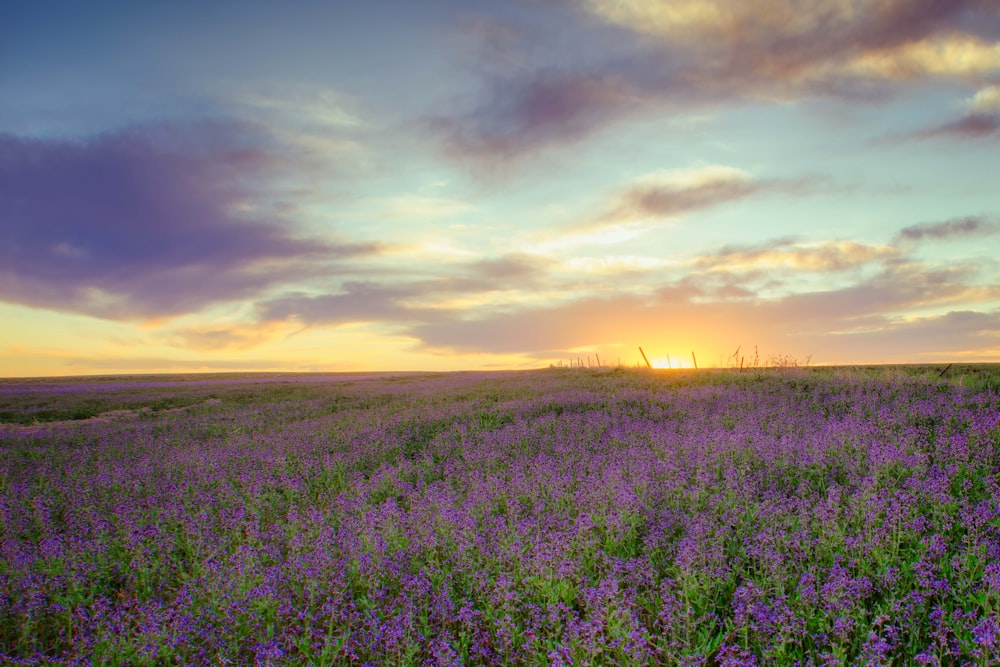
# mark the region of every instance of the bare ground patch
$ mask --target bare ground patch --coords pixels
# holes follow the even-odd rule
[[[0,433],[7,432],[22,434],[29,434],[81,425],[91,425],[133,419],[143,415],[154,414],[158,415],[182,412],[195,407],[216,405],[222,402],[217,398],[210,398],[204,401],[181,407],[154,410],[150,408],[128,409],[118,409],[106,411],[88,418],[42,422],[31,424],[0,423]]]

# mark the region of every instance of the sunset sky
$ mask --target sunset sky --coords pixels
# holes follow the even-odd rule
[[[719,366],[738,347],[814,363],[1000,361],[1000,4],[994,0],[718,0],[445,0],[345,2],[38,2],[6,3],[0,36],[0,376],[235,370],[320,371],[530,368],[597,355],[606,363],[636,364],[641,345],[653,361]]]

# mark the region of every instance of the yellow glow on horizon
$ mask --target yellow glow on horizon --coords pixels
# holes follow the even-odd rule
[[[669,357],[659,357],[650,359],[650,363],[654,369],[684,369],[692,367],[690,362],[681,357],[675,357],[672,355]]]
[[[213,372],[459,371],[498,368],[529,368],[544,365],[539,360],[525,355],[497,353],[459,353],[448,350],[417,349],[418,340],[377,325],[302,328],[287,322],[258,326],[235,318],[223,323],[192,316],[159,328],[124,322],[111,322],[93,318],[0,303],[0,319],[15,325],[0,329],[0,378],[124,374]]]

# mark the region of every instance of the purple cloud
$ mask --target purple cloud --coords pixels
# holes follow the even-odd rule
[[[773,192],[794,195],[813,191],[818,185],[818,179],[779,180],[754,180],[735,170],[730,173],[724,173],[704,178],[695,183],[665,183],[637,184],[627,189],[621,196],[618,208],[610,214],[612,218],[625,217],[660,217],[671,216],[709,208],[755,195]]]
[[[344,284],[342,293],[318,295],[295,294],[287,295],[265,302],[258,307],[258,315],[261,321],[268,322],[281,321],[295,318],[306,324],[320,324],[331,325],[371,321],[412,321],[429,314],[420,310],[408,308],[403,302],[406,298],[411,298],[421,293],[421,287],[416,284],[384,285],[367,282],[349,282]]]
[[[500,288],[512,286],[522,286],[532,284],[535,279],[541,277],[550,261],[546,258],[534,255],[518,253],[468,263],[462,266],[462,271],[465,276],[464,280],[472,284],[487,288]]]
[[[460,116],[438,117],[430,121],[430,128],[442,138],[449,153],[460,158],[488,157],[502,161],[522,155],[555,143],[569,143],[585,138],[597,129],[611,122],[628,110],[641,105],[641,96],[627,79],[608,72],[571,74],[551,72],[538,74],[526,79],[513,79],[495,83],[486,100],[478,107]]]
[[[263,322],[275,322],[296,319],[307,325],[316,324],[333,325],[374,321],[412,324],[436,321],[454,316],[452,310],[444,308],[417,307],[407,303],[414,299],[429,300],[457,295],[480,294],[494,291],[533,286],[543,277],[547,260],[531,255],[514,254],[457,265],[457,274],[438,278],[394,283],[350,281],[344,283],[339,294],[288,294],[266,301],[258,306],[258,319]]]
[[[925,223],[904,227],[897,235],[898,240],[904,241],[943,240],[966,237],[980,237],[1000,233],[1000,226],[997,222],[978,217],[966,217],[937,223]]]
[[[334,243],[297,236],[288,220],[271,217],[264,219],[240,211],[254,204],[254,189],[283,162],[280,154],[264,135],[249,126],[221,121],[190,126],[141,127],[79,141],[47,140],[0,136],[0,300],[111,318],[145,318],[189,312],[217,302],[250,297],[271,286],[318,272],[320,263],[375,251],[371,246]]]
[[[590,231],[638,221],[679,216],[741,200],[749,197],[774,193],[795,196],[829,190],[831,186],[822,178],[813,176],[794,179],[755,179],[749,174],[736,168],[715,165],[690,169],[651,173],[638,179],[619,190],[603,208],[603,212],[567,225],[567,231]]]
[[[974,140],[996,135],[1000,129],[1000,116],[984,114],[970,114],[958,120],[950,122],[911,134],[906,138],[918,140],[941,138],[949,138]]]
[[[690,186],[684,186],[672,184],[635,186],[626,191],[622,198],[621,207],[614,215],[645,217],[655,217],[670,216],[715,206],[720,204],[745,198],[764,189],[766,185],[744,178],[729,177],[716,179]]]

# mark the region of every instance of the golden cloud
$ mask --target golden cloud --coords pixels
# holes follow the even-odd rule
[[[851,73],[893,80],[920,78],[931,76],[940,77],[965,77],[986,74],[1000,69],[1000,43],[989,43],[968,35],[950,34],[907,44],[896,48],[867,53],[848,62],[844,69]]]
[[[956,19],[966,7],[958,2],[944,8],[895,0],[817,0],[807,3],[794,0],[720,3],[704,0],[584,0],[586,9],[607,22],[646,36],[666,38],[671,43],[692,46],[702,53],[701,62],[720,60],[745,73],[780,77],[780,83],[808,84],[831,78],[850,75],[889,80],[901,80],[925,77],[966,77],[1000,71],[1000,43],[992,43],[953,28]]]

